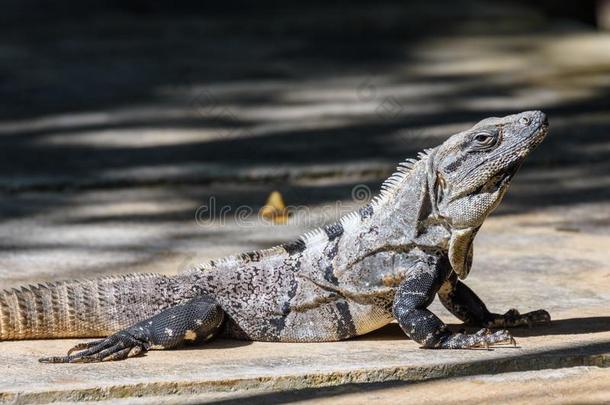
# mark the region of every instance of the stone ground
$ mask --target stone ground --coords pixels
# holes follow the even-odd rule
[[[518,174],[503,204],[482,229],[475,244],[475,264],[468,281],[493,310],[546,308],[555,319],[550,327],[515,330],[519,347],[466,351],[423,351],[403,336],[396,324],[353,341],[321,344],[266,344],[221,340],[202,348],[150,354],[127,362],[85,365],[39,365],[36,358],[65,351],[74,341],[0,342],[0,401],[29,402],[95,400],[126,403],[285,402],[425,402],[591,403],[610,402],[610,266],[607,261],[610,243],[610,36],[573,22],[546,18],[531,9],[463,1],[443,10],[424,4],[365,6],[275,12],[273,25],[261,14],[245,12],[236,16],[175,15],[142,19],[122,14],[101,14],[85,19],[39,23],[37,27],[5,26],[0,41],[0,93],[6,101],[0,113],[0,287],[7,288],[30,282],[140,271],[172,274],[206,258],[275,245],[363,204],[396,163],[487,116],[537,108],[550,114],[551,133]],[[298,211],[286,225],[263,224],[254,215],[274,188]],[[456,328],[461,326],[435,302],[433,309]],[[431,33],[427,25],[443,27]]]
[[[146,404],[153,402],[162,405],[185,404],[204,404],[208,403],[225,404],[255,403],[262,404],[290,403],[301,404],[352,404],[356,403],[379,404],[397,403],[406,404],[419,404],[423,403],[436,405],[474,403],[530,404],[534,403],[557,404],[598,404],[607,403],[610,393],[608,382],[610,375],[608,368],[579,366],[571,368],[520,372],[508,372],[495,375],[480,375],[419,382],[403,382],[356,384],[347,384],[338,386],[294,391],[264,391],[252,390],[245,392],[192,394],[188,395],[171,395],[111,400],[115,404]],[[91,401],[96,404],[108,404],[110,401]]]

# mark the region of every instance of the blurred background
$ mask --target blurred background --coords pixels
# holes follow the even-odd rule
[[[543,109],[550,117],[551,135],[526,163],[497,215],[516,215],[548,209],[559,213],[552,225],[563,231],[607,233],[610,174],[610,6],[608,1],[555,2],[551,1],[312,1],[301,4],[271,1],[169,2],[140,0],[60,2],[36,0],[6,0],[0,18],[0,273],[5,287],[28,281],[133,271],[175,272],[201,259],[278,244],[327,219],[322,208],[342,201],[346,210],[363,203],[350,198],[355,185],[365,185],[374,191],[399,162],[488,116],[500,116],[530,109]],[[272,231],[265,225],[240,226],[194,217],[202,205],[212,217],[225,207],[232,213],[249,206],[254,216],[272,190],[279,190],[287,205],[311,207],[311,221],[276,226]]]

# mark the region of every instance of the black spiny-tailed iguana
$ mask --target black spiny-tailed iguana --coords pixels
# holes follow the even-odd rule
[[[101,340],[80,344],[70,350],[67,356],[42,358],[43,362],[82,362],[125,359],[151,349],[176,347],[182,343],[207,340],[217,335],[250,340],[289,342],[316,342],[341,340],[370,332],[396,319],[405,333],[424,348],[455,349],[515,343],[507,329],[492,332],[486,328],[500,328],[550,322],[550,315],[543,310],[522,314],[513,309],[502,315],[489,312],[479,298],[460,280],[468,275],[472,262],[474,237],[487,216],[500,202],[512,178],[526,157],[546,136],[548,124],[545,114],[537,110],[499,118],[487,118],[466,131],[456,134],[439,146],[421,153],[418,159],[402,162],[395,173],[383,183],[381,192],[370,204],[332,224],[308,233],[293,242],[272,248],[215,260],[176,276],[141,274],[92,280],[51,283],[0,292],[0,340],[72,337],[106,337]],[[436,295],[454,315],[466,323],[485,328],[473,334],[451,332],[441,320],[426,308]]]

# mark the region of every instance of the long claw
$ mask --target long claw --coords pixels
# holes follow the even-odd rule
[[[73,356],[84,357],[93,355],[107,348],[112,346],[118,342],[112,337],[107,338],[107,339],[100,341],[100,343],[93,345],[77,354]]]
[[[82,356],[77,358],[77,362],[99,362],[104,360],[104,358],[124,349],[124,344],[118,343],[108,348],[92,354]]]
[[[132,348],[126,347],[128,348],[121,349],[111,354],[104,357],[101,361],[108,361],[121,360],[125,359],[129,357],[129,353],[131,352]]]
[[[484,348],[488,350],[493,350],[493,347],[503,345],[512,344],[516,347],[516,342],[510,333],[506,330],[500,330],[492,333],[487,327],[469,335],[455,334],[447,337],[441,344],[440,348],[459,349]]]
[[[120,360],[138,355],[145,350],[143,343],[137,340],[130,335],[126,334],[115,334],[105,339],[76,345],[68,351],[68,355],[56,357],[45,357],[38,360],[43,363],[83,363],[98,362],[114,360]],[[78,351],[75,355],[71,353]]]
[[[54,356],[52,357],[44,357],[39,359],[38,361],[42,363],[65,363],[69,362],[67,360],[68,356]]]
[[[68,350],[67,354],[68,356],[72,354],[73,352],[88,349],[104,342],[104,339],[100,339],[102,340],[98,340],[90,342],[80,343]]]
[[[134,357],[139,355],[144,351],[142,347],[138,346],[134,346],[129,352],[127,357]]]

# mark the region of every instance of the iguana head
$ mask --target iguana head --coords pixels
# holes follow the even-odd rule
[[[548,123],[546,115],[540,111],[529,111],[500,118],[486,118],[470,129],[453,136],[435,150],[429,181],[435,214],[446,222],[452,230],[452,239],[450,243],[450,258],[455,271],[462,277],[466,276],[470,266],[469,261],[474,235],[485,219],[498,205],[508,188],[510,182],[528,154],[543,140],[547,133]]]
[[[539,111],[530,111],[501,118],[486,118],[470,129],[452,136],[437,149],[434,161],[434,193],[438,214],[447,220],[454,229],[468,228],[480,226],[489,213],[497,206],[505,193],[512,178],[526,157],[543,139],[547,132],[548,122],[545,114]]]

